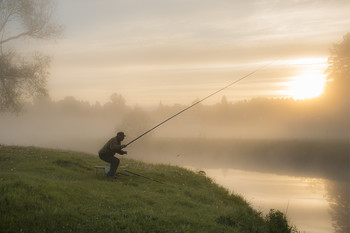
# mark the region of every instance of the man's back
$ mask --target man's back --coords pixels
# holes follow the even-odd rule
[[[118,138],[114,137],[113,137],[100,149],[99,154],[104,154],[113,155],[119,151],[121,150],[121,142],[116,139]]]

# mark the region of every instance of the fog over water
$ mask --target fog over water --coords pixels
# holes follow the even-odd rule
[[[200,105],[186,112],[138,140],[127,147],[127,157],[153,163],[163,163],[189,167],[196,171],[203,170],[218,183],[235,193],[241,194],[258,209],[279,208],[285,212],[289,201],[290,206],[287,214],[292,223],[300,225],[299,229],[308,232],[327,232],[330,228],[338,232],[344,232],[348,229],[349,207],[349,110],[332,104],[333,111],[329,111],[330,107],[315,100],[307,101],[256,99],[231,104],[223,95],[221,102],[214,105]],[[0,144],[35,146],[84,151],[95,155],[104,143],[119,131],[124,131],[127,135],[125,143],[129,142],[158,123],[186,107],[180,105],[166,106],[161,104],[152,110],[145,110],[138,106],[131,107],[125,104],[126,100],[120,94],[113,94],[107,104],[92,104],[69,97],[59,101],[52,101],[48,99],[41,99],[27,105],[25,111],[16,115],[10,114],[0,114]],[[321,188],[311,191],[304,187],[316,182]],[[295,190],[296,194],[289,197],[282,190]],[[309,210],[310,216],[300,217],[305,208]],[[248,181],[242,186],[241,180]],[[270,192],[261,193],[262,189]],[[315,180],[310,183],[304,180]],[[281,193],[276,196],[271,194]]]

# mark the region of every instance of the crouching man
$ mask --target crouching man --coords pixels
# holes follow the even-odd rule
[[[116,136],[116,137],[111,138],[102,148],[99,152],[99,157],[104,161],[110,163],[110,170],[107,175],[109,177],[116,178],[116,171],[118,167],[120,160],[113,156],[117,153],[121,155],[128,154],[126,153],[128,152],[121,150],[127,146],[125,145],[121,145],[121,143],[124,139],[126,135],[122,132],[118,132]]]

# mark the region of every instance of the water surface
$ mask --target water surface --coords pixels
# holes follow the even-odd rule
[[[332,221],[330,213],[330,207],[326,197],[327,196],[324,179],[316,179],[301,177],[284,176],[267,173],[250,172],[246,171],[231,169],[204,169],[208,177],[212,178],[217,183],[228,189],[233,193],[241,195],[257,210],[267,214],[270,209],[277,209],[286,214],[288,219],[291,224],[296,225],[299,231],[309,233],[329,233],[334,232],[332,225]]]

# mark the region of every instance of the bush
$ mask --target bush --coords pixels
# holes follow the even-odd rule
[[[271,209],[268,215],[266,215],[266,220],[268,231],[270,233],[298,233],[297,229],[293,226],[289,226],[286,216],[281,212],[277,210]]]

